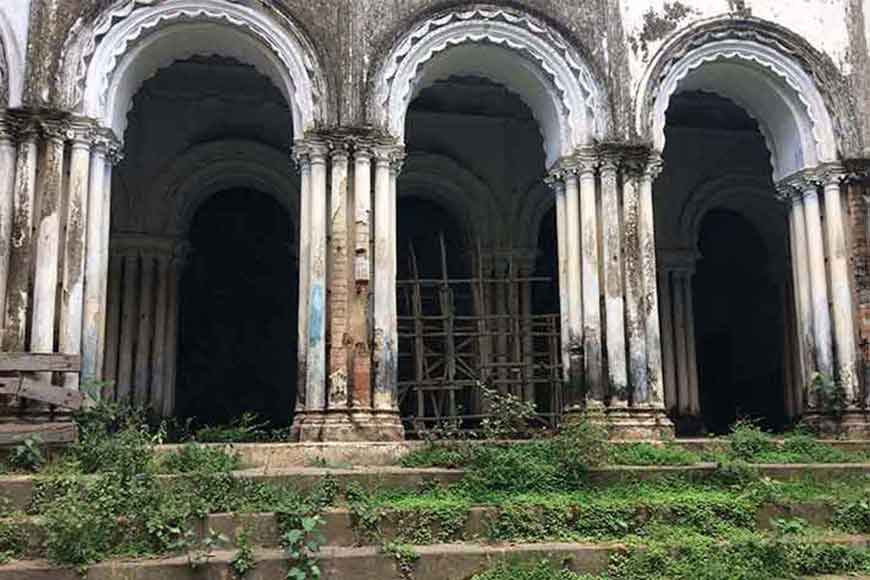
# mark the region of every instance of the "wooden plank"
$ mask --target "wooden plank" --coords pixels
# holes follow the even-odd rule
[[[53,405],[75,410],[80,409],[86,398],[82,392],[53,385],[52,384],[28,377],[24,377],[18,395],[21,397]]]
[[[78,432],[76,424],[72,422],[60,422],[30,423],[17,421],[9,423],[0,423],[0,447],[6,447],[20,444],[29,437],[37,436],[44,444],[52,445],[76,442]]]
[[[16,371],[21,372],[69,372],[76,373],[80,372],[81,360],[80,355],[71,355],[51,353],[18,353],[2,352],[0,356],[0,372]]]

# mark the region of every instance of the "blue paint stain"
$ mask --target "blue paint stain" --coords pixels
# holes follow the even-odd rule
[[[323,341],[325,328],[324,321],[324,304],[325,306],[323,286],[320,284],[316,284],[311,287],[309,306],[309,322],[308,326],[309,338],[309,344],[315,344]]]

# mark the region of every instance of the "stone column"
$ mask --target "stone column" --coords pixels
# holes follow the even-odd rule
[[[570,168],[564,173],[565,185],[565,209],[566,243],[568,287],[568,347],[570,363],[571,383],[577,383],[582,381],[582,375],[585,368],[583,352],[584,347],[583,334],[583,318],[581,262],[580,214],[579,184],[575,168]],[[569,406],[576,406],[583,401],[568,399]]]
[[[605,387],[603,374],[601,312],[601,297],[599,277],[598,216],[596,195],[596,170],[598,163],[597,156],[584,151],[579,157],[580,194],[581,244],[583,329],[586,379],[589,391],[587,401],[588,406],[604,408]]]
[[[297,342],[297,394],[296,411],[297,415],[305,410],[306,401],[308,334],[308,310],[310,267],[310,216],[311,194],[311,167],[307,149],[301,144],[297,144],[294,148],[294,157],[300,173],[299,234],[299,264]]]
[[[845,175],[844,169],[838,166],[828,166],[821,173],[824,190],[825,229],[830,277],[831,307],[833,316],[834,342],[837,363],[835,374],[843,390],[848,407],[858,407],[859,393],[857,367],[856,336],[853,322],[855,313],[853,306],[849,269],[849,257],[846,245],[846,229],[840,185]]]
[[[94,136],[92,127],[88,122],[74,124],[71,134],[72,138],[69,182],[66,209],[66,235],[64,245],[62,292],[60,320],[59,346],[60,352],[68,354],[81,354],[84,300],[84,287],[88,199],[91,147]],[[64,387],[76,389],[79,387],[79,374],[69,373],[64,376]]]
[[[171,416],[174,412],[176,379],[179,306],[180,279],[190,252],[190,248],[188,242],[179,242],[175,244],[173,257],[168,269],[168,289],[166,319],[165,353],[166,358],[164,370],[162,406],[162,415],[166,417]]]
[[[637,389],[647,384],[646,339],[644,328],[642,305],[643,291],[639,243],[638,213],[639,209],[638,189],[635,168],[630,166],[629,171],[623,182],[623,236],[625,287],[626,330],[628,345],[629,380],[632,391],[636,395]]]
[[[675,326],[674,319],[674,311],[672,303],[673,289],[671,282],[671,270],[666,265],[659,269],[659,289],[662,339],[662,353],[665,400],[665,407],[672,416],[679,412],[679,400],[677,392],[676,363],[675,355],[676,351],[674,330]]]
[[[6,298],[7,286],[11,276],[9,267],[10,261],[14,207],[15,189],[16,150],[13,121],[5,116],[0,116],[0,343],[2,343],[4,314],[6,310]]]
[[[393,192],[391,166],[395,152],[392,148],[382,147],[375,150],[374,247],[374,258],[375,262],[374,283],[373,324],[374,329],[373,352],[373,365],[375,378],[373,392],[373,407],[377,410],[388,410],[392,408],[392,403],[397,386],[398,356],[396,308],[396,259],[395,250],[396,242],[395,221],[392,215],[393,204],[390,198]]]
[[[30,351],[48,353],[55,352],[55,330],[60,249],[62,189],[63,185],[65,144],[67,127],[59,122],[44,122],[42,130],[45,138],[45,154],[42,160],[38,186],[39,216],[35,224],[35,255],[32,324],[31,328]]]
[[[673,273],[674,279],[673,283],[674,297],[674,321],[677,387],[678,399],[678,415],[687,416],[691,414],[690,405],[689,354],[688,342],[687,309],[686,304],[688,297],[685,290],[686,288],[687,272],[676,269]]]
[[[95,143],[91,153],[86,232],[87,243],[86,247],[84,301],[82,338],[82,380],[102,380],[102,369],[101,362],[104,358],[104,350],[106,294],[103,283],[103,268],[108,269],[109,239],[104,227],[110,218],[111,183],[107,178],[107,159],[111,142],[104,134]]]
[[[137,333],[137,325],[139,301],[138,297],[140,289],[139,279],[140,275],[138,250],[133,247],[123,249],[122,309],[120,329],[118,373],[116,385],[116,397],[119,402],[132,402],[134,379],[133,373],[135,357],[134,349]]]
[[[371,262],[370,256],[372,187],[371,182],[371,161],[372,153],[370,143],[359,140],[354,147],[353,221],[353,244],[354,248],[353,267],[353,294],[350,305],[350,318],[349,325],[353,342],[352,383],[351,403],[355,410],[365,411],[371,409],[371,361],[370,338],[370,321],[369,316],[370,300]]]
[[[165,388],[167,383],[166,370],[168,357],[174,357],[174,353],[167,353],[167,329],[169,325],[169,319],[175,317],[177,313],[169,311],[170,289],[172,261],[171,249],[170,252],[156,254],[156,280],[155,287],[156,293],[154,315],[153,352],[150,371],[151,381],[150,406],[153,413],[160,415],[163,411],[164,406]]]
[[[567,380],[570,376],[570,352],[569,345],[570,341],[569,326],[570,322],[569,309],[570,281],[568,274],[567,235],[565,185],[562,180],[548,177],[548,183],[553,190],[555,195],[558,263],[558,281],[560,312],[560,336],[563,371],[563,380]]]
[[[779,198],[790,205],[789,217],[790,245],[791,250],[795,308],[796,312],[797,357],[800,368],[796,379],[798,383],[797,387],[808,407],[816,406],[814,399],[806,399],[811,393],[803,393],[808,385],[811,374],[815,371],[815,343],[813,325],[813,314],[809,275],[809,260],[805,218],[801,191],[787,184],[779,184],[778,189]]]
[[[103,396],[111,400],[115,399],[118,374],[120,327],[122,299],[123,257],[114,246],[111,250],[109,273],[109,286],[107,294],[107,314],[105,352],[103,372],[104,381],[111,383],[103,389]]]
[[[33,216],[36,186],[38,153],[38,132],[33,120],[25,119],[19,123],[18,132],[19,138],[16,161],[14,194],[9,265],[9,276],[7,281],[5,333],[3,339],[3,350],[8,352],[25,351],[26,345],[27,314],[29,305],[29,293],[33,253]]]
[[[325,342],[326,322],[326,272],[327,250],[327,179],[326,146],[321,143],[310,143],[308,152],[311,169],[309,217],[309,254],[307,332],[308,338],[306,397],[306,412],[323,412],[326,407],[326,346]]]
[[[606,344],[609,388],[618,388],[622,393],[612,393],[611,406],[627,406],[628,402],[623,393],[627,393],[628,382],[624,314],[624,295],[622,279],[622,234],[618,186],[617,181],[618,155],[611,152],[605,152],[602,156],[601,170],[601,208],[603,241],[602,250],[605,308]]]
[[[155,275],[155,261],[156,257],[152,250],[145,248],[141,254],[140,286],[138,294],[139,304],[138,310],[137,325],[138,332],[136,342],[134,373],[134,388],[133,399],[137,407],[143,408],[148,401],[151,364],[154,315],[155,289],[154,279]]]
[[[329,218],[330,235],[329,240],[330,267],[329,272],[329,312],[330,340],[328,406],[330,410],[347,409],[349,404],[349,371],[348,364],[351,357],[346,340],[348,333],[349,299],[348,236],[348,146],[345,141],[334,141],[330,143],[331,163],[331,188]]]
[[[828,377],[833,377],[833,356],[831,340],[831,328],[825,258],[819,201],[816,181],[811,180],[803,183],[803,205],[806,228],[810,291],[812,311],[816,367],[817,371]]]
[[[687,335],[689,386],[689,414],[693,417],[700,415],[700,400],[698,374],[695,331],[693,287],[694,263],[685,277],[685,287],[684,291],[685,297],[686,319]]]
[[[641,279],[643,288],[643,301],[648,373],[647,377],[648,383],[642,387],[636,386],[636,403],[643,404],[656,409],[663,408],[663,381],[656,273],[655,228],[653,209],[653,182],[661,169],[661,160],[653,154],[647,163],[644,171],[639,180],[638,235],[640,258]]]

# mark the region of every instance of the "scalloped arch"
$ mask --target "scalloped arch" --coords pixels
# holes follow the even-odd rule
[[[0,8],[0,106],[20,107],[24,85],[24,65],[23,50],[18,44],[12,26],[4,12]]]
[[[742,107],[757,121],[771,153],[774,179],[779,180],[795,172],[837,159],[837,145],[833,119],[815,81],[795,58],[770,38],[761,43],[764,31],[752,28],[753,36],[740,29],[737,37],[692,30],[674,39],[663,47],[646,71],[641,83],[635,122],[638,134],[651,140],[656,149],[663,150],[665,143],[665,116],[672,95],[683,90],[702,90],[715,93],[730,99]]]
[[[326,118],[324,92],[325,80],[312,47],[290,21],[280,21],[263,11],[225,0],[182,0],[160,3],[150,0],[127,0],[106,11],[91,26],[77,22],[65,45],[65,56],[58,78],[63,98],[74,111],[95,118],[122,138],[126,125],[126,116],[135,93],[146,80],[173,62],[197,55],[217,55],[230,57],[252,66],[273,81],[288,101],[293,117],[295,138],[299,138]]]
[[[605,136],[612,126],[603,85],[597,81],[590,68],[573,47],[549,27],[527,15],[499,8],[476,8],[469,10],[455,11],[429,18],[410,31],[390,50],[375,76],[370,103],[370,118],[400,142],[404,141],[404,125],[408,106],[418,92],[433,82],[457,74],[476,74],[502,84],[520,96],[532,110],[542,130],[548,165],[552,165],[561,157],[573,153],[575,149]]]

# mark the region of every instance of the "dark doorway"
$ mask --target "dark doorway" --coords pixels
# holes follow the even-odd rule
[[[693,284],[701,412],[707,429],[713,433],[725,433],[737,418],[755,419],[766,429],[781,430],[786,422],[783,395],[783,323],[779,281],[771,275],[770,257],[761,236],[752,224],[737,212],[715,209],[707,214],[702,221],[699,243],[702,259],[698,262]]]
[[[292,249],[291,222],[285,209],[268,195],[248,190],[231,190],[216,195],[203,204],[194,217],[189,233],[191,253],[181,279],[179,368],[177,382],[177,411],[180,416],[211,424],[228,422],[252,411],[277,426],[286,426],[292,418],[296,389],[298,267]]]

